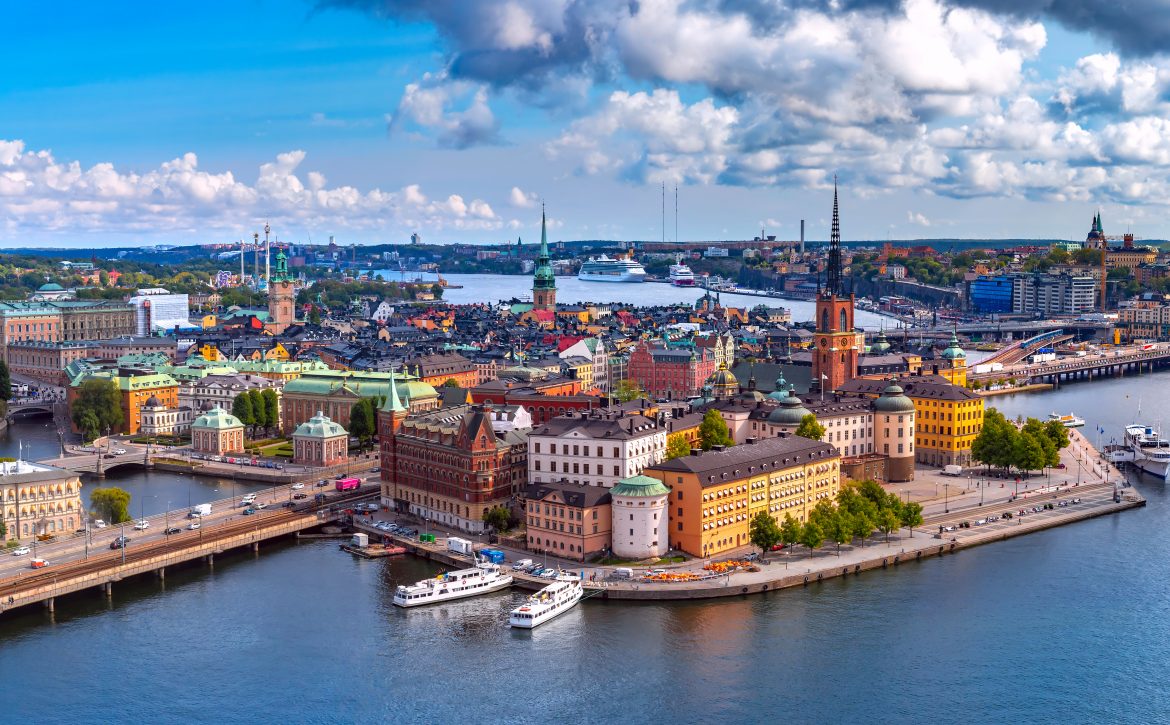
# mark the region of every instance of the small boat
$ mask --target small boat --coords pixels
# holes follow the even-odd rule
[[[584,593],[579,576],[561,573],[551,584],[532,595],[520,606],[512,610],[509,617],[509,623],[512,627],[532,629],[564,613],[576,605]]]
[[[1058,421],[1066,427],[1071,428],[1081,427],[1085,425],[1085,420],[1071,413],[1067,415],[1064,415],[1054,412],[1049,415],[1049,421]]]
[[[498,564],[481,560],[473,568],[443,573],[436,577],[420,581],[410,586],[402,585],[398,586],[391,601],[397,606],[407,608],[485,594],[506,588],[511,585],[513,578],[510,573],[502,572]]]

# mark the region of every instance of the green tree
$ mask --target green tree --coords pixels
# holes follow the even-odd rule
[[[130,493],[118,487],[95,488],[90,495],[90,500],[93,512],[96,518],[102,519],[112,524],[118,524],[130,520],[129,508],[131,497]]]
[[[320,310],[317,304],[311,305],[308,317],[308,322],[313,325],[320,325],[322,320]]]
[[[484,512],[483,517],[484,523],[498,531],[506,531],[509,527],[511,515],[508,509],[503,506],[494,506]]]
[[[350,412],[350,423],[348,432],[359,440],[359,444],[362,450],[366,449],[376,432],[376,422],[375,407],[370,399],[361,399],[354,403]]]
[[[825,537],[823,530],[816,522],[808,521],[801,529],[800,543],[808,548],[812,551],[821,547],[823,544]]]
[[[614,391],[614,396],[620,402],[628,402],[638,399],[647,397],[646,393],[636,381],[629,379],[624,379],[619,381]]]
[[[766,554],[775,544],[780,543],[782,536],[781,528],[770,513],[762,510],[751,519],[749,526],[749,536],[751,543],[761,549],[762,554]]]
[[[11,399],[12,395],[10,371],[8,366],[5,361],[0,360],[0,399],[7,401]]]
[[[690,451],[690,444],[686,437],[680,433],[670,434],[667,440],[666,455],[666,459],[668,460],[689,455]]]
[[[795,435],[813,440],[822,440],[825,433],[825,427],[817,422],[815,415],[809,414],[804,416],[795,432]]]
[[[252,406],[251,399],[247,393],[244,392],[239,394],[234,398],[231,412],[244,426],[249,427],[254,425],[255,421],[255,415]]]
[[[715,445],[734,446],[734,441],[730,435],[728,426],[716,409],[712,408],[707,410],[700,425],[699,431],[700,443],[703,450],[709,450]]]
[[[116,384],[108,378],[91,378],[81,384],[71,408],[71,418],[74,424],[83,435],[87,441],[91,441],[107,429],[113,432],[119,431],[124,421],[121,405],[121,394]]]
[[[275,390],[271,388],[265,388],[261,394],[265,415],[265,428],[273,430],[279,430],[281,426],[279,408],[279,399]]]
[[[901,527],[901,518],[896,510],[890,508],[886,508],[880,512],[877,522],[878,528],[884,535],[888,544],[890,534],[897,530]]]
[[[801,538],[801,525],[789,512],[780,525],[781,541],[786,547],[791,546],[799,542]]]
[[[972,458],[987,465],[1007,468],[1014,464],[1014,454],[1018,432],[1014,425],[1010,422],[995,408],[991,408],[986,411],[982,429],[972,444]]]
[[[901,525],[909,528],[911,538],[913,535],[913,527],[923,525],[922,504],[915,502],[907,502],[902,505],[900,512],[901,514]]]
[[[460,386],[457,380],[453,378],[449,378],[443,382],[440,387],[449,388],[459,388]]]
[[[1070,446],[1070,440],[1067,429],[1064,424],[1057,420],[1049,420],[1044,423],[1044,433],[1053,443],[1058,451]]]
[[[1047,460],[1042,443],[1035,435],[1023,431],[1015,440],[1012,464],[1025,473],[1041,469],[1045,467]]]
[[[256,428],[266,428],[268,424],[265,405],[260,390],[253,388],[247,392],[253,411],[253,436]]]
[[[2,521],[0,521],[0,541],[6,540],[7,535],[7,528],[6,524]]]

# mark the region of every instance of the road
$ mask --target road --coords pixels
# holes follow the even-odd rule
[[[200,520],[200,528],[192,531],[186,527],[195,520],[189,517],[190,507],[178,509],[146,518],[150,525],[146,530],[138,531],[133,528],[136,519],[119,526],[108,526],[102,529],[89,528],[88,534],[70,534],[48,543],[27,544],[34,552],[17,557],[9,553],[0,553],[0,579],[31,570],[30,560],[35,557],[45,559],[53,566],[89,558],[110,552],[111,543],[123,533],[130,538],[129,550],[146,543],[164,541],[172,538],[180,540],[201,537],[205,531],[216,531],[227,524],[235,524],[243,520],[255,520],[258,526],[264,518],[286,511],[284,504],[294,500],[295,494],[304,494],[308,497],[297,502],[310,501],[315,493],[324,492],[332,498],[336,496],[330,480],[328,487],[319,487],[312,483],[305,483],[303,489],[296,489],[294,484],[271,487],[257,493],[256,501],[264,503],[266,507],[247,517],[243,513],[246,507],[239,505],[241,497],[234,496],[209,502],[212,507],[211,515]],[[168,526],[181,528],[180,532],[169,537],[164,533]],[[363,484],[378,482],[377,474],[362,477]]]

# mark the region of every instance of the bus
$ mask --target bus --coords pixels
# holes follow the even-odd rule
[[[335,485],[336,491],[347,491],[359,489],[362,481],[358,478],[349,477],[351,478],[341,478],[336,480]]]

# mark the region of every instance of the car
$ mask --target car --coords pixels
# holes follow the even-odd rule
[[[371,468],[371,473],[380,473],[380,467],[376,467],[372,469]]]
[[[1014,515],[1010,512],[1005,512],[1002,514],[1002,518],[1006,520],[1010,520],[1013,516]]]
[[[113,451],[114,455],[125,455],[127,452],[127,450],[123,448],[118,448]]]
[[[98,519],[93,522],[93,527],[97,529],[105,529],[108,525],[102,520]]]
[[[256,514],[257,512],[256,508],[252,507],[248,507],[241,513],[246,516]]]
[[[538,575],[542,578],[547,578],[551,579],[555,578],[558,574],[557,569],[547,569]]]
[[[136,522],[133,528],[140,531],[148,529],[150,526],[150,521],[143,519]]]
[[[318,488],[322,488],[325,487],[329,485],[327,480],[320,480],[314,485]]]
[[[194,520],[185,527],[189,530],[196,530],[200,529],[200,523],[198,520]]]
[[[15,556],[21,556],[28,555],[31,551],[29,547],[25,546],[21,546],[13,550],[12,555]]]
[[[258,510],[266,508],[268,504],[264,502],[257,501],[253,505],[254,508]]]
[[[942,530],[948,532],[952,532],[956,530],[956,526],[952,525],[949,525],[942,527]]]
[[[529,566],[533,563],[531,559],[522,559],[513,564],[512,569],[516,571],[522,570]]]
[[[1080,497],[1072,499],[1071,503],[1074,504],[1079,504],[1083,501]]]
[[[664,569],[659,568],[648,571],[648,574],[655,575],[665,574],[668,572]]]
[[[984,525],[988,523],[988,519],[979,519],[974,522],[973,526],[980,526]]]
[[[165,529],[164,534],[169,536],[170,535],[177,534],[181,532],[180,528],[172,526]]]
[[[298,493],[293,495],[293,499],[296,500],[302,500],[308,498],[308,495],[304,493]]]
[[[771,549],[773,552],[782,550],[787,546],[783,543],[779,543],[772,546]]]
[[[39,558],[35,558],[30,561],[31,568],[36,569],[43,568],[49,566],[49,561]]]
[[[52,542],[56,540],[56,535],[48,533],[38,534],[36,537],[37,541],[44,542]]]
[[[760,557],[759,553],[755,552],[751,552],[745,556],[745,560],[751,562],[757,561]]]
[[[299,482],[291,485],[291,489],[294,490],[300,490],[304,488],[305,484],[301,482]]]
[[[123,536],[119,536],[112,541],[110,545],[110,549],[124,548],[130,543],[131,539],[128,537]]]

